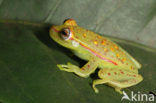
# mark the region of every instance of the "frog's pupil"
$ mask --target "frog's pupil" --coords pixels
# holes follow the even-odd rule
[[[65,36],[68,36],[69,33],[66,29],[62,31],[61,34]]]
[[[64,34],[62,35],[67,36],[67,33],[64,31],[62,31],[61,34]]]

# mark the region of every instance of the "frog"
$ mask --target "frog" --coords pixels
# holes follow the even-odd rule
[[[100,35],[92,31],[79,26],[75,20],[70,18],[65,20],[62,25],[55,25],[51,26],[50,31],[50,37],[56,42],[62,46],[72,51],[73,54],[87,62],[84,66],[80,67],[69,62],[66,64],[57,64],[57,66],[60,70],[74,73],[79,76],[85,78],[89,77],[92,73],[94,73],[97,68],[99,70],[97,74],[98,75],[98,79],[93,80],[92,87],[95,92],[95,93],[99,93],[99,89],[95,85],[105,84],[115,89],[115,91],[121,94],[123,93],[122,89],[130,87],[135,85],[139,83],[143,80],[143,78],[138,72],[141,67],[142,67],[140,63],[135,59],[126,51],[120,46],[109,38],[104,36],[100,36]]]

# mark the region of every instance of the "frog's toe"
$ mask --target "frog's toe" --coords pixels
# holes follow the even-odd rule
[[[67,62],[67,65],[74,65],[69,62]]]
[[[115,91],[121,94],[122,94],[124,93],[120,90],[122,89],[116,88],[115,88]]]
[[[57,64],[57,67],[61,70],[65,69],[64,68],[63,65],[59,64]]]
[[[94,88],[95,93],[99,93],[99,90],[96,88]]]
[[[56,65],[60,68],[66,68],[68,66],[63,64],[62,64],[58,64]]]
[[[95,87],[94,83],[92,86],[94,90],[95,93],[99,93],[99,90]]]
[[[67,65],[69,69],[80,69],[78,66],[74,65],[69,62],[68,61]]]
[[[69,72],[73,72],[72,69],[68,68],[68,65],[57,64],[57,67],[61,70]]]

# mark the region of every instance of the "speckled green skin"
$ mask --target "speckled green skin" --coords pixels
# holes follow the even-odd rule
[[[143,80],[142,76],[138,74],[138,69],[141,68],[141,64],[139,63],[130,55],[118,45],[107,38],[99,35],[91,31],[85,29],[81,27],[79,27],[73,19],[69,19],[65,21],[63,25],[57,26],[52,26],[50,30],[50,35],[52,39],[61,45],[67,48],[68,48],[74,52],[74,54],[83,59],[88,61],[88,63],[81,68],[72,64],[69,63],[66,65],[57,64],[61,71],[62,70],[69,72],[73,72],[78,75],[82,77],[87,77],[97,69],[95,68],[100,68],[98,75],[100,79],[96,80],[93,81],[93,89],[94,89],[96,93],[98,93],[98,89],[94,86],[96,85],[105,83],[113,87],[114,87],[117,92],[122,93],[121,90],[123,88],[129,87],[138,83]],[[67,40],[62,33],[63,29],[67,35],[66,34]]]

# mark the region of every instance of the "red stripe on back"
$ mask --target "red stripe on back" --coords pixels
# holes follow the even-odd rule
[[[115,65],[117,65],[117,63],[108,59],[105,58],[96,53],[92,50],[84,45],[80,43],[80,45],[88,50],[93,54],[98,57],[104,60],[105,61],[109,62]]]

